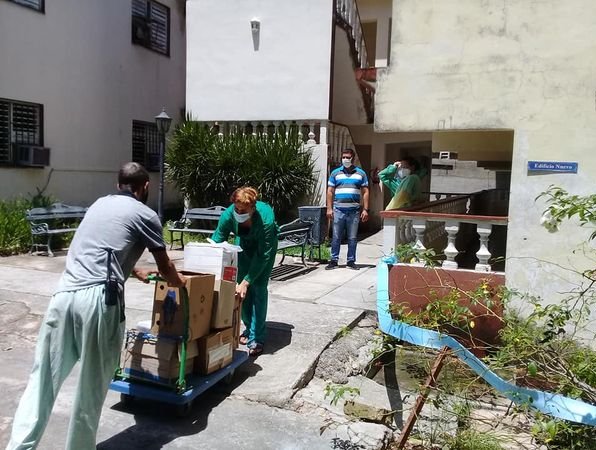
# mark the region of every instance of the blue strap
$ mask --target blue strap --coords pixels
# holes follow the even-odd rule
[[[454,338],[437,332],[410,325],[392,318],[390,312],[389,291],[388,286],[389,272],[388,265],[397,262],[391,258],[385,258],[379,263],[377,273],[377,305],[379,325],[381,330],[385,333],[403,341],[428,348],[440,349],[446,346],[452,350],[453,354],[469,366],[472,370],[503,395],[515,403],[527,405],[536,410],[554,417],[586,425],[596,426],[596,406],[558,394],[540,391],[517,386],[506,381],[493,372],[480,360]]]

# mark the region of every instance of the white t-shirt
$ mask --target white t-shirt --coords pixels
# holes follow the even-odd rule
[[[68,252],[65,270],[59,283],[58,292],[78,289],[102,283],[106,280],[107,270],[108,248],[113,250],[111,261],[112,273],[122,284],[130,274],[145,248],[153,251],[166,249],[162,234],[162,226],[156,213],[131,195],[122,193],[99,198],[88,210],[76,231]]]

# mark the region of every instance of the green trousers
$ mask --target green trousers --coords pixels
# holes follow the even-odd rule
[[[52,297],[39,333],[34,363],[27,387],[21,399],[14,419],[11,436],[7,450],[33,449],[37,447],[46,426],[59,389],[77,361],[81,362],[80,376],[68,432],[66,448],[73,450],[91,450],[96,448],[96,434],[103,403],[112,377],[118,362],[124,331],[124,322],[120,322],[119,305],[106,307],[104,299],[104,285],[98,285],[80,290],[57,293]]]
[[[266,336],[266,321],[268,302],[268,283],[259,283],[254,285],[250,285],[247,291],[247,294],[242,304],[242,320],[246,328],[243,334],[247,336],[249,345],[253,343],[264,344]]]

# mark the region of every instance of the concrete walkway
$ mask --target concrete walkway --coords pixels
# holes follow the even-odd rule
[[[263,355],[243,365],[237,372],[232,386],[217,386],[197,399],[190,416],[184,419],[176,418],[172,409],[152,402],[139,402],[124,409],[117,394],[110,392],[105,403],[98,436],[98,449],[186,449],[201,448],[318,449],[335,448],[344,438],[331,429],[319,434],[324,419],[313,410],[312,415],[291,407],[293,395],[309,383],[320,354],[337,336],[340,331],[360,320],[366,310],[375,310],[375,265],[381,255],[381,237],[379,233],[359,242],[358,249],[359,272],[343,267],[327,272],[322,264],[310,272],[291,280],[271,283],[268,319],[269,338]],[[14,411],[25,386],[32,362],[37,332],[41,320],[64,265],[65,256],[48,257],[22,255],[0,259],[0,359],[3,394],[0,400],[0,448],[6,445]],[[40,447],[44,449],[63,449],[78,374],[74,373],[65,383],[58,397],[50,423]],[[153,287],[131,279],[127,284],[127,326],[133,326],[140,320],[150,319]],[[174,251],[170,255],[182,267],[182,253]],[[145,264],[148,259],[145,255],[141,261]],[[342,245],[342,257],[347,248]]]

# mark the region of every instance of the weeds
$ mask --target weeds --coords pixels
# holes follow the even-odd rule
[[[339,400],[344,399],[346,395],[349,395],[352,399],[361,394],[358,388],[337,384],[329,383],[325,386],[324,394],[325,392],[325,399],[330,397],[330,404],[336,406]]]
[[[31,208],[31,201],[23,198],[16,199],[0,201],[0,256],[5,256],[21,252],[27,249],[31,242],[31,234],[29,225],[26,219],[26,211]]]

